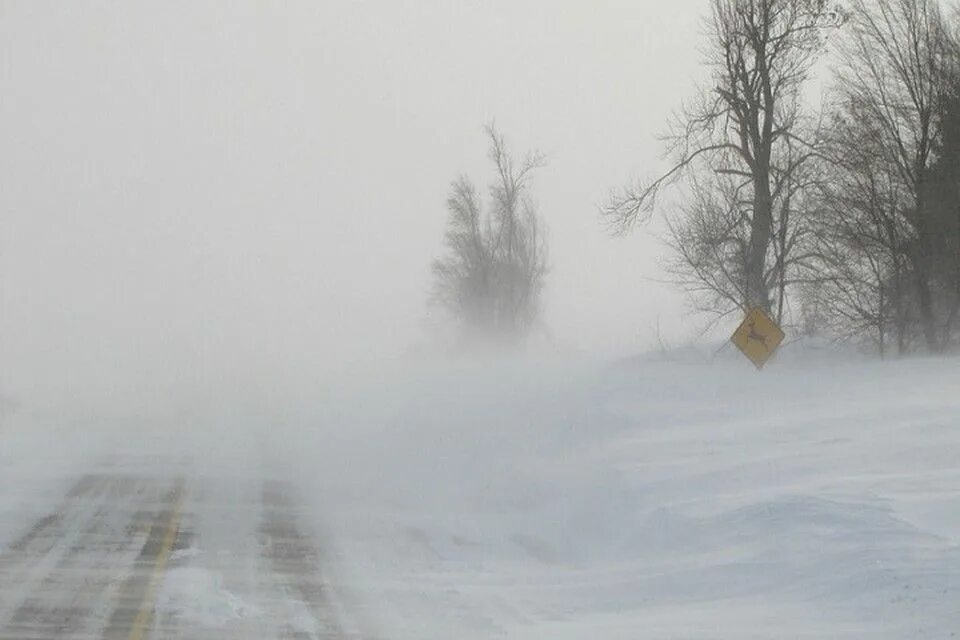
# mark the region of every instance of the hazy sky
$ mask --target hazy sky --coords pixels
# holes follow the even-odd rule
[[[222,370],[327,365],[401,354],[422,339],[430,261],[441,251],[448,185],[461,171],[484,183],[489,175],[481,126],[493,117],[517,151],[536,146],[550,156],[534,187],[550,231],[552,266],[546,297],[546,320],[556,342],[564,348],[625,355],[651,346],[658,316],[667,336],[686,336],[697,324],[684,316],[684,301],[672,288],[656,283],[663,246],[643,228],[627,239],[610,239],[595,213],[610,188],[662,166],[656,135],[701,74],[698,49],[706,0],[501,1],[131,2],[23,2],[0,1],[0,386],[65,385],[86,377],[125,380],[217,375]]]

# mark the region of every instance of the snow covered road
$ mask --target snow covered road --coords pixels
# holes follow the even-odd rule
[[[69,482],[69,488],[55,508],[30,524],[0,552],[0,640],[44,640],[56,638],[101,638],[105,640],[145,640],[149,638],[231,639],[298,638],[346,639],[359,637],[345,629],[330,587],[324,582],[320,542],[311,532],[293,485],[267,477],[214,477],[198,474],[194,459],[152,459],[145,466],[144,461],[114,459]]]

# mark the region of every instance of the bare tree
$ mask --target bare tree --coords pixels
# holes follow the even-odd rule
[[[721,319],[729,311],[740,309],[746,297],[745,267],[749,243],[749,234],[742,222],[744,214],[740,185],[728,176],[706,174],[690,177],[690,192],[678,215],[667,217],[667,244],[673,251],[673,257],[666,262],[665,267],[675,281],[690,294],[698,311],[717,314]]]
[[[697,182],[694,199],[682,211],[686,219],[671,227],[680,262],[687,262],[686,275],[734,306],[772,308],[771,287],[786,286],[787,251],[796,245],[789,231],[801,181],[796,175],[816,153],[814,142],[804,137],[800,94],[814,58],[822,47],[822,27],[840,20],[840,14],[828,7],[826,0],[712,0],[707,63],[713,68],[713,84],[701,91],[698,100],[679,114],[672,133],[666,140],[675,164],[656,180],[615,192],[602,212],[614,229],[622,233],[651,213],[661,189],[684,178],[711,173],[723,179],[703,178]],[[694,238],[699,232],[723,241],[723,247],[709,247],[711,237]],[[779,273],[771,280],[768,263],[772,256]],[[717,189],[712,195],[703,193],[704,188]],[[782,228],[777,230],[778,211]]]
[[[929,183],[943,138],[944,105],[950,93],[949,73],[955,62],[956,53],[937,0],[851,0],[850,34],[841,50],[842,62],[838,83],[849,123],[870,132],[872,150],[888,165],[885,173],[898,183],[896,209],[886,213],[898,222],[901,218],[909,224],[910,239],[901,248],[909,263],[922,335],[929,351],[940,351],[944,346],[939,329],[934,273],[933,212],[929,197]]]
[[[946,73],[946,94],[941,115],[941,140],[937,150],[937,159],[932,169],[928,196],[924,199],[930,203],[932,247],[935,259],[934,274],[940,293],[943,322],[942,344],[947,346],[960,340],[960,251],[960,6],[956,6],[954,13],[952,36],[948,44],[952,53]]]
[[[446,235],[447,255],[433,263],[434,285],[431,301],[446,310],[461,328],[465,338],[511,344],[515,344],[525,339],[537,321],[540,309],[540,298],[547,269],[547,245],[542,223],[530,193],[533,172],[544,165],[544,157],[535,151],[517,161],[509,152],[504,138],[492,124],[484,128],[489,141],[489,157],[495,168],[496,176],[489,189],[489,205],[486,215],[476,189],[466,176],[456,180],[447,201],[449,215]]]
[[[829,166],[829,178],[818,182],[819,209],[811,218],[814,228],[810,250],[814,257],[804,265],[806,273],[802,295],[806,309],[815,311],[825,329],[839,338],[860,340],[866,336],[884,356],[895,340],[898,353],[904,353],[910,341],[912,288],[909,284],[909,266],[905,253],[910,237],[909,224],[898,207],[902,199],[900,181],[878,151],[876,133],[863,125],[853,105],[847,105],[851,110],[836,115],[830,127],[829,151],[833,161]]]
[[[451,192],[447,199],[448,219],[445,241],[448,251],[448,256],[433,263],[434,285],[432,300],[446,309],[461,323],[468,326],[488,326],[493,322],[494,264],[490,239],[492,233],[489,223],[483,219],[480,200],[473,184],[466,177],[462,176],[451,185]]]

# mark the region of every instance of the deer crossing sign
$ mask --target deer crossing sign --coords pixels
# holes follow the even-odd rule
[[[754,308],[747,315],[743,322],[730,339],[757,368],[761,369],[772,356],[783,340],[785,335],[778,325],[761,308]]]

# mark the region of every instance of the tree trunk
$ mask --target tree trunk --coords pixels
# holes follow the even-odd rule
[[[746,302],[748,307],[753,308],[758,307],[770,313],[770,304],[769,293],[765,276],[766,255],[770,244],[772,225],[772,199],[768,175],[761,174],[755,180],[754,203],[754,212],[751,222],[751,229],[746,268]]]
[[[932,353],[936,353],[941,350],[941,346],[937,331],[931,287],[931,259],[933,250],[931,244],[926,221],[926,213],[924,199],[920,198],[918,202],[916,228],[918,238],[916,252],[914,259],[914,268],[918,297],[918,308],[920,315],[921,327],[928,350]]]

